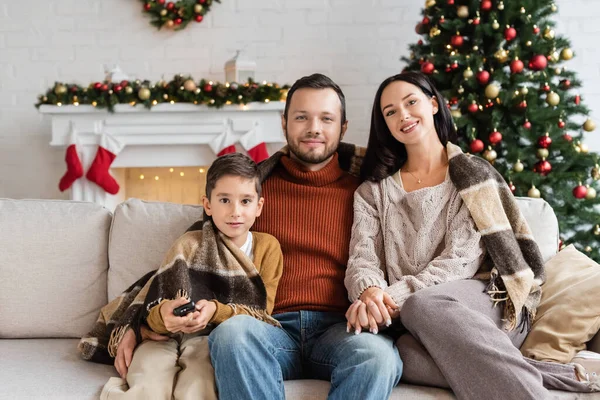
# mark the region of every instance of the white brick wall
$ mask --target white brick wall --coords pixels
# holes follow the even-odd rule
[[[49,126],[33,107],[36,97],[57,80],[87,83],[103,78],[102,63],[117,63],[131,76],[156,80],[181,72],[223,81],[223,63],[242,47],[258,64],[257,79],[288,83],[310,72],[323,72],[341,84],[347,96],[350,127],[346,139],[359,144],[366,144],[372,98],[379,82],[402,69],[399,57],[408,53],[408,45],[418,40],[414,27],[419,18],[424,1],[403,0],[225,0],[215,5],[202,24],[190,26],[180,33],[160,32],[150,26],[138,0],[0,0],[0,197],[67,198],[58,191],[57,184],[65,169],[63,151],[49,147]],[[558,31],[571,39],[577,58],[566,66],[577,71],[585,84],[582,97],[600,123],[600,53],[596,49],[600,27],[600,0],[556,0],[560,17]],[[600,130],[589,135],[587,142],[593,150],[600,151]]]

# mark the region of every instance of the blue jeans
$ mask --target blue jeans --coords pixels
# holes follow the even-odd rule
[[[278,314],[274,316],[281,324],[283,328],[278,328],[245,315],[234,316],[218,326],[209,336],[210,355],[215,372],[218,395],[221,400],[234,399],[285,399],[283,380],[307,378],[332,381],[328,399],[387,399],[399,381],[402,373],[402,362],[392,339],[384,334],[374,335],[368,332],[357,335],[346,332],[346,319],[340,314],[310,311],[301,311]]]

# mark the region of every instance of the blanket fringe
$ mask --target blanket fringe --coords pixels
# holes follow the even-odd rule
[[[119,345],[125,334],[129,328],[129,324],[117,327],[111,332],[108,344],[108,352],[111,357],[116,358],[117,350]]]
[[[232,309],[235,315],[239,315],[242,309],[244,313],[264,322],[269,323],[269,324],[277,327],[281,327],[281,324],[264,310],[254,308],[239,304],[229,303],[228,304]]]

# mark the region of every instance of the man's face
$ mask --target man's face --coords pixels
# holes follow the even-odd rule
[[[341,102],[336,92],[332,89],[319,89],[303,88],[296,91],[293,95],[289,107],[287,121],[282,117],[282,125],[292,157],[310,168],[314,166],[327,163],[336,151],[347,128],[347,123],[341,124]]]

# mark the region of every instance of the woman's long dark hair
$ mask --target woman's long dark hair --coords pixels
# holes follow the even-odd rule
[[[385,121],[381,108],[381,98],[383,90],[391,83],[397,81],[403,81],[418,87],[427,97],[431,98],[435,96],[438,102],[438,111],[433,117],[436,131],[441,143],[445,146],[448,141],[456,142],[457,136],[452,117],[444,99],[432,82],[427,76],[420,72],[409,71],[387,78],[378,88],[373,105],[370,131],[367,149],[361,168],[361,181],[379,181],[391,175],[400,169],[407,160],[406,146],[393,137]]]

